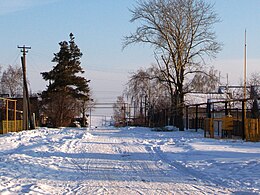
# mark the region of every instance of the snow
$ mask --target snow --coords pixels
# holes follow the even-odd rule
[[[203,131],[197,132],[190,130],[184,132],[176,131],[167,132],[159,131],[152,131],[148,128],[134,127],[118,128],[108,127],[89,130],[82,128],[67,128],[53,129],[43,128],[4,135],[0,135],[0,194],[131,194],[252,194],[260,194],[260,143],[245,142],[241,140],[222,140],[203,138]]]

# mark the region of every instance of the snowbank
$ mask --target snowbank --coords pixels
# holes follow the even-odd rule
[[[127,127],[123,128],[100,128],[89,130],[82,128],[68,128],[52,129],[44,128],[16,133],[12,133],[0,136],[0,194],[260,194],[260,143],[245,142],[240,140],[220,140],[203,138],[203,132],[188,131],[182,132],[173,130],[169,132],[159,131],[152,131],[148,128]]]

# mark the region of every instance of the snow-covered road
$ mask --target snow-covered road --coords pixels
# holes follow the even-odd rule
[[[131,127],[119,129],[112,128],[90,130],[75,128],[49,129],[45,128],[0,136],[0,194],[260,194],[260,144],[244,142],[240,140],[221,140],[205,139],[202,132],[185,131],[161,132],[152,131],[147,128],[136,128]]]

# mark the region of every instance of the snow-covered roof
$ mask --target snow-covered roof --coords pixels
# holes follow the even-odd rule
[[[185,99],[186,104],[190,105],[193,104],[198,104],[207,103],[208,101],[213,102],[219,101],[226,100],[226,95],[224,94],[211,93],[211,94],[194,93],[193,93],[188,93],[190,94],[186,94],[184,99]]]

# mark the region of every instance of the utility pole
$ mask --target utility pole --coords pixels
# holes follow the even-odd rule
[[[19,49],[21,49],[22,55],[21,59],[23,74],[23,128],[24,130],[33,129],[35,128],[34,125],[32,118],[30,106],[29,96],[27,83],[26,74],[26,53],[28,53],[28,50],[32,48],[30,47],[28,47],[24,45],[25,46],[18,46]],[[29,128],[29,124],[30,122],[30,126]]]
[[[246,115],[247,111],[246,102],[247,104],[246,99],[246,87],[247,89],[246,84],[247,84],[246,81],[246,72],[247,58],[246,60],[247,56],[247,48],[246,37],[247,39],[246,34],[246,29],[245,32],[245,38],[244,43],[245,41],[244,45],[245,43],[244,48],[244,99],[243,103],[244,111],[243,109],[244,114],[243,118],[244,122],[244,124],[243,128],[244,134],[243,138],[245,138],[246,135],[247,137],[247,131],[246,124],[247,126],[246,120],[247,116]]]

